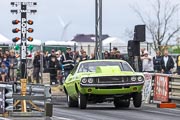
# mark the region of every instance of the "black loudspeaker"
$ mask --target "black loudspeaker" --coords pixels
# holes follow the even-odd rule
[[[145,35],[146,32],[145,25],[136,25],[134,31],[135,32],[134,35],[134,41],[138,41],[143,42],[145,41],[146,33]]]
[[[136,56],[140,56],[140,42],[139,41],[129,40],[128,43],[128,55],[129,57]]]

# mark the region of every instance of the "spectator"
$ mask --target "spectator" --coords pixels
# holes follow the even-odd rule
[[[140,59],[141,59],[141,57],[145,56],[144,55],[144,52],[147,50],[145,48],[141,48],[140,50]],[[139,71],[142,72],[143,71],[142,68],[143,70],[143,65],[141,64],[143,64],[142,61],[143,60],[140,60],[139,61]]]
[[[80,57],[80,61],[88,60],[89,58],[87,54],[86,55],[86,51],[83,51],[81,56]]]
[[[147,50],[145,48],[141,48],[141,56],[142,58],[144,56],[144,52]]]
[[[37,51],[35,54],[35,56],[33,62],[33,78],[35,82],[36,80],[36,83],[40,83],[39,78],[40,66],[41,62],[40,55],[40,51]]]
[[[171,56],[169,55],[167,54],[169,54],[167,49],[166,51],[165,49],[164,54],[164,56],[162,56],[161,63],[162,68],[161,72],[167,74],[172,74],[172,71],[174,67],[174,62]]]
[[[176,60],[177,68],[177,74],[180,75],[180,55],[178,55]]]
[[[3,56],[2,49],[1,47],[0,49],[0,64],[1,64]]]
[[[5,82],[8,74],[8,69],[3,62],[1,65],[0,72],[1,77],[0,75],[1,78],[1,81],[4,82]]]
[[[69,74],[71,69],[72,70],[74,68],[74,64],[73,57],[71,55],[71,48],[67,47],[66,49],[66,53],[62,55],[61,63],[62,63],[64,69],[64,73],[65,79]]]
[[[12,50],[10,51],[9,62],[9,70],[10,80],[12,81],[16,81],[17,75],[18,61],[15,55],[15,54],[14,50]]]
[[[104,54],[104,59],[109,59],[110,57],[110,55],[108,51],[105,51]]]
[[[95,60],[95,54],[93,53],[91,53],[91,57],[90,60]]]
[[[49,65],[50,79],[51,80],[50,83],[53,84],[53,81],[56,85],[58,83],[57,79],[57,75],[59,75],[61,68],[59,64],[59,62],[56,56],[55,51],[56,50],[52,49],[51,54],[48,59],[49,61]]]
[[[116,55],[117,51],[117,48],[115,46],[110,54],[110,59],[117,59],[117,53]]]
[[[122,55],[121,55],[120,51],[117,51],[116,54],[117,59],[119,59],[124,60],[124,56]]]
[[[162,58],[160,54],[160,51],[156,51],[156,55],[157,56],[153,57],[154,71],[159,73],[159,71],[160,73],[162,68],[161,65],[161,60]]]
[[[5,53],[7,57],[7,60],[9,58],[10,54],[9,50],[5,50]]]
[[[43,72],[45,73],[50,71],[48,71],[49,63],[48,65],[49,60],[48,56],[49,58],[48,53],[48,51],[46,51],[43,56],[43,63],[44,71]]]
[[[9,67],[9,59],[8,59],[6,54],[3,55],[3,59],[2,64],[3,62],[8,69]]]
[[[61,61],[61,56],[62,58],[61,51],[59,49],[56,53],[56,56],[59,62]]]
[[[3,61],[3,55],[4,57],[3,53],[0,53],[0,66]]]
[[[76,63],[74,64],[79,63],[80,59],[80,56],[78,51],[74,51],[73,54],[73,61]]]
[[[153,58],[149,55],[147,51],[144,51],[144,55],[141,57],[142,63],[142,71],[145,72],[153,72],[154,70],[153,62]]]

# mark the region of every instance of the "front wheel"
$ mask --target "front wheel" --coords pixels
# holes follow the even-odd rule
[[[135,93],[133,96],[133,101],[134,107],[141,107],[142,101],[142,93],[141,92],[139,93]]]
[[[78,107],[78,101],[73,100],[67,93],[67,101],[68,107]]]
[[[82,95],[79,91],[78,96],[78,105],[80,109],[86,109],[87,105],[87,96],[83,94]]]

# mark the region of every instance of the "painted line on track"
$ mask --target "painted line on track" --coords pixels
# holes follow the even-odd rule
[[[175,113],[168,113],[164,111],[163,113],[163,111],[159,111],[147,110],[141,110],[143,111],[153,113],[157,113],[155,114],[159,113],[158,114],[170,115],[179,117],[180,115],[178,115]]]
[[[53,116],[51,117],[59,120],[75,120],[73,119],[63,117],[55,116]]]

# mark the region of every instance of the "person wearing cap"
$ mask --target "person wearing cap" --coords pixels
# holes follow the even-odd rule
[[[142,63],[142,71],[145,72],[154,72],[153,58],[148,54],[148,51],[144,51],[144,53],[142,54],[145,54],[141,57]]]
[[[66,53],[64,54],[62,54],[61,62],[63,66],[64,72],[64,76],[65,78],[69,75],[70,71],[74,68],[74,64],[73,57],[71,53],[71,48],[69,47],[66,48]]]

